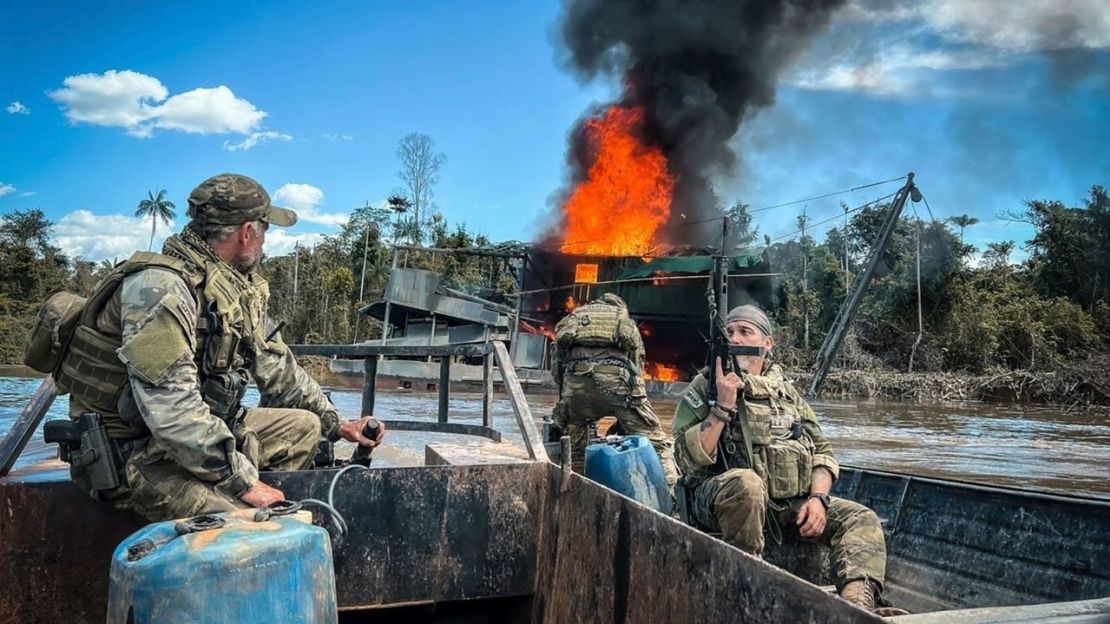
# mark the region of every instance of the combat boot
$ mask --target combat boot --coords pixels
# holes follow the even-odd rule
[[[879,583],[869,579],[860,579],[847,583],[840,593],[840,597],[850,603],[858,607],[882,617],[889,617],[909,614],[905,610],[880,604],[881,600],[879,596]]]

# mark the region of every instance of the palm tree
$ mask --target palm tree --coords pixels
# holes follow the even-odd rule
[[[947,221],[960,228],[960,242],[963,244],[965,228],[976,224],[980,222],[978,219],[965,214],[951,217]]]
[[[408,211],[413,205],[409,199],[399,193],[394,193],[387,198],[387,203],[390,209],[395,212],[397,220],[394,226],[394,245],[396,245],[398,236],[401,232],[402,228],[401,220],[402,214]]]
[[[150,217],[152,221],[152,231],[148,251],[152,249],[154,239],[158,220],[161,220],[167,226],[176,216],[174,211],[175,205],[171,202],[165,199],[166,190],[159,190],[156,196],[150,191],[148,191],[148,198],[141,201],[138,206],[134,216],[141,217]]]

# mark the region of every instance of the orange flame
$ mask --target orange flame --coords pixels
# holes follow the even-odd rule
[[[566,229],[561,251],[574,254],[639,256],[649,253],[658,229],[669,219],[675,179],[668,171],[667,159],[660,148],[643,144],[637,136],[644,122],[644,110],[640,107],[611,106],[601,118],[593,118],[586,122],[586,136],[593,158],[586,179],[575,188],[563,208],[566,219]]]
[[[682,371],[677,367],[670,366],[663,364],[652,362],[647,362],[644,366],[644,377],[648,379],[671,382],[681,381],[683,377]]]

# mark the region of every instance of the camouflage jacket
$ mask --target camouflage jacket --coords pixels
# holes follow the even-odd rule
[[[205,277],[197,290],[177,273],[163,268],[148,268],[126,277],[117,292],[118,314],[122,345],[117,354],[126,366],[130,383],[120,402],[120,418],[138,428],[148,430],[156,443],[178,464],[231,497],[238,497],[257,481],[257,469],[237,448],[229,423],[213,414],[201,393],[201,380],[208,374],[221,371],[245,371],[260,390],[262,406],[306,409],[320,416],[324,433],[334,439],[339,415],[318,384],[300,367],[279,334],[267,341],[272,325],[265,314],[269,295],[267,283],[257,272],[243,275],[219,259],[210,247],[188,231],[167,241],[164,253],[181,259]],[[207,337],[204,328],[214,313],[227,330],[215,337]]]
[[[676,408],[673,424],[677,463],[683,474],[695,480],[705,479],[735,467],[751,467],[766,481],[772,498],[790,498],[807,494],[813,468],[820,466],[829,470],[835,480],[839,474],[839,466],[833,455],[832,447],[820,428],[814,411],[784,376],[779,365],[774,365],[761,376],[745,375],[745,386],[732,421],[723,431],[717,448],[710,454],[705,453],[700,440],[700,424],[708,417],[710,408],[707,402],[707,380],[704,374],[697,375],[683,395]],[[746,453],[740,418],[746,418],[753,454],[753,466],[748,466],[744,458]]]

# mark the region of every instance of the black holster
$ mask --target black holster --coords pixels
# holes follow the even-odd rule
[[[122,483],[121,477],[124,461],[118,444],[108,436],[99,413],[93,412],[82,412],[77,420],[57,420],[47,422],[44,427],[44,440],[48,443],[57,443],[59,447],[59,457],[70,464],[76,473],[85,475],[88,479],[92,489],[98,492],[105,492],[117,489]]]

